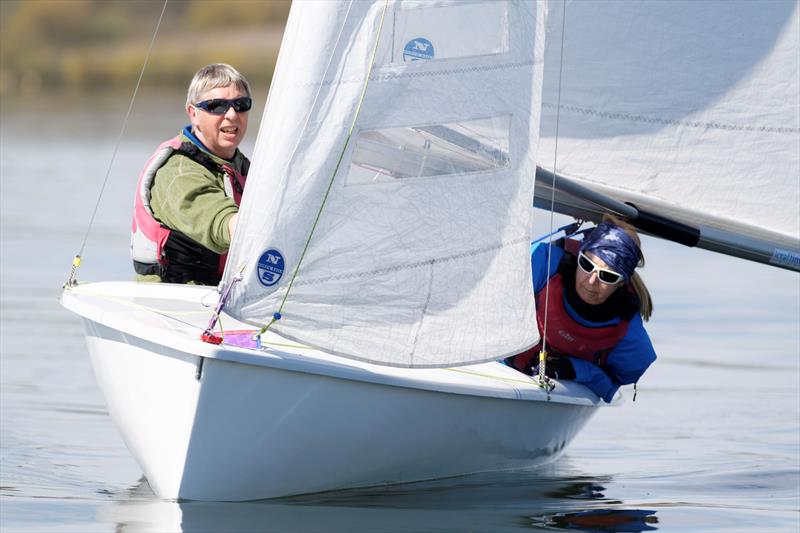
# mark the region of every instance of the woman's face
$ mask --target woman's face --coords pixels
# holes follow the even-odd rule
[[[248,118],[248,112],[236,112],[233,107],[229,107],[223,115],[216,115],[191,105],[186,108],[191,121],[193,132],[204,145],[214,154],[224,159],[231,159],[244,136],[247,128]],[[200,101],[215,99],[235,99],[240,97],[247,96],[245,92],[239,89],[234,84],[227,87],[213,89],[204,94]]]
[[[591,305],[599,305],[606,301],[622,283],[621,282],[611,285],[600,281],[597,270],[587,274],[580,266],[576,267],[575,284],[576,292],[583,301]],[[608,270],[612,270],[604,261],[591,252],[585,252],[584,255],[590,259],[596,266]]]

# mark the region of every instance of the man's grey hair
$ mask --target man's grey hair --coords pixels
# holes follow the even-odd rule
[[[234,68],[227,64],[219,63],[208,65],[200,69],[194,76],[189,86],[186,103],[187,107],[195,104],[201,100],[204,94],[214,89],[234,85],[249,97],[251,96],[250,86],[246,79]]]

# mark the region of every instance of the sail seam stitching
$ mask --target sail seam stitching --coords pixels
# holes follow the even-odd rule
[[[494,246],[482,248],[440,258],[430,259],[403,265],[399,265],[368,271],[335,275],[322,278],[298,280],[294,285],[308,285],[326,282],[375,276],[395,272],[406,270],[412,270],[436,263],[443,263],[455,261],[488,253],[510,246],[518,245],[521,243],[530,244],[530,236],[526,236]]]
[[[621,112],[611,112],[575,106],[561,105],[560,110],[586,115],[632,122],[650,123],[666,125],[675,125],[686,126],[695,128],[725,130],[732,131],[741,131],[775,133],[800,133],[800,128],[792,128],[761,126],[754,126],[735,124],[725,124],[716,122],[686,121],[656,117],[650,117]],[[543,103],[541,107],[551,109],[558,109],[557,104],[547,103]]]
[[[536,61],[527,61],[523,62],[511,63],[500,65],[493,65],[468,67],[424,72],[389,73],[370,75],[369,80],[375,82],[380,82],[391,81],[396,79],[415,78],[433,77],[476,72],[483,72],[496,71],[527,67],[534,65]],[[297,85],[301,87],[316,86],[340,85],[356,83],[363,83],[363,80],[353,79],[345,80],[328,80],[305,82]]]
[[[420,333],[422,330],[424,320],[430,303],[433,290],[435,270],[435,267],[438,260],[434,259],[428,261],[430,268],[430,274],[428,280],[428,284],[426,298],[421,310],[421,317],[416,326],[413,340],[410,347],[409,356],[409,364],[413,364]]]

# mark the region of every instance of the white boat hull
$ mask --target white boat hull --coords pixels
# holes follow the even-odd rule
[[[457,369],[399,369],[354,362],[298,346],[295,351],[271,349],[261,351],[210,345],[198,340],[198,325],[188,329],[186,316],[176,321],[160,315],[151,305],[157,303],[180,308],[179,302],[197,308],[208,289],[122,283],[84,285],[64,292],[63,305],[83,315],[91,359],[111,415],[155,492],[164,499],[239,501],[362,486],[423,480],[487,471],[533,467],[556,458],[596,410],[599,401],[581,386],[559,384],[549,398],[534,383],[502,364],[490,363]],[[201,357],[203,362],[200,378],[196,377]]]

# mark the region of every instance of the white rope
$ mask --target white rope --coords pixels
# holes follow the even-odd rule
[[[99,208],[121,141],[125,133],[127,125],[150,55],[169,0],[165,0],[151,40],[132,96],[118,137],[114,147],[110,161],[108,165],[102,185],[85,233],[78,253],[72,263],[72,269],[68,280],[66,286],[75,285],[74,276],[79,265],[91,230]]]
[[[556,123],[554,151],[553,175],[551,184],[550,231],[552,232],[554,224],[554,211],[555,185],[557,166],[557,159],[559,131],[562,85],[566,16],[566,0],[562,0],[562,29],[559,70],[556,115]],[[547,272],[546,283],[544,288],[545,292],[544,319],[543,321],[544,325],[542,335],[542,348],[540,354],[546,354],[547,345],[546,340],[548,317],[549,289],[551,269],[550,268],[552,240],[548,242],[547,257]],[[539,379],[540,385],[546,385],[549,381],[545,373],[546,367],[546,357],[540,357],[539,366]]]

